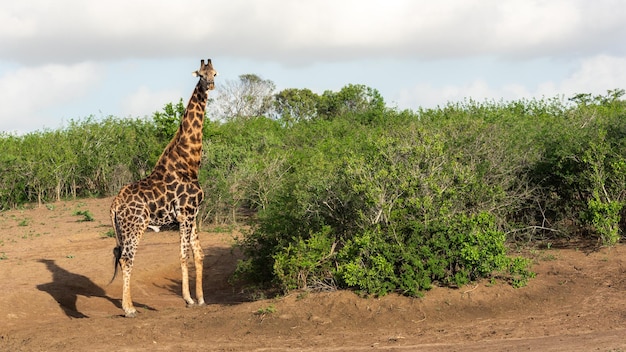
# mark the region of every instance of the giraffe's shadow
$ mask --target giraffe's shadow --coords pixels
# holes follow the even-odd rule
[[[75,318],[87,318],[88,316],[78,310],[77,305],[78,296],[93,297],[97,297],[104,298],[114,304],[117,308],[121,309],[121,300],[110,298],[101,287],[97,285],[87,277],[79,274],[73,273],[59,266],[54,260],[46,259],[40,259],[39,262],[45,264],[47,269],[52,273],[52,281],[48,283],[37,285],[38,289],[48,293],[57,301],[64,312],[68,317]]]
[[[236,268],[238,259],[242,257],[229,248],[218,247],[220,248],[210,248],[204,250],[205,255],[203,269],[203,285],[204,297],[207,304],[234,305],[251,301],[250,297],[243,293],[241,289],[231,284],[229,280]],[[182,283],[179,276],[176,278],[169,278],[170,283],[159,287],[168,290],[174,294],[180,295],[182,291]],[[195,276],[192,263],[189,263],[190,290],[193,298],[195,290]]]

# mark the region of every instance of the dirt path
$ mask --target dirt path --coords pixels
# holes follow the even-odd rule
[[[226,282],[238,259],[231,252],[232,234],[228,232],[201,233],[205,254],[205,291],[208,307],[187,309],[181,296],[177,232],[148,232],[140,246],[133,276],[133,298],[140,312],[136,319],[122,319],[120,305],[121,279],[107,286],[112,274],[112,250],[115,240],[109,237],[108,198],[55,203],[45,207],[0,213],[0,351],[204,351],[208,350],[227,351],[368,351],[373,350],[396,351],[626,351],[626,249],[624,245],[592,252],[577,248],[534,251],[536,277],[526,288],[514,289],[506,285],[483,282],[458,289],[435,288],[419,299],[391,295],[378,299],[362,299],[350,292],[311,293],[299,292],[277,299],[250,301]],[[90,212],[96,221],[79,222],[84,216],[73,215],[77,210]]]

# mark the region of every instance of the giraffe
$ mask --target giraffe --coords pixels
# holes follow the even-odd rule
[[[137,312],[132,302],[130,288],[131,273],[138,244],[148,226],[158,232],[158,226],[178,223],[180,232],[180,253],[182,277],[182,295],[188,306],[205,305],[202,284],[203,254],[196,228],[196,219],[198,208],[204,196],[198,181],[198,173],[202,150],[202,129],[209,90],[214,90],[214,78],[217,74],[209,58],[206,65],[203,58],[199,69],[192,74],[199,78],[180,123],[178,130],[161,155],[150,175],[139,181],[124,186],[113,201],[110,210],[111,220],[116,234],[117,246],[113,249],[115,265],[112,283],[117,275],[118,267],[122,271],[123,279],[122,307],[126,317],[134,317]],[[189,290],[188,257],[190,248],[193,254],[196,277],[196,302],[191,298]]]

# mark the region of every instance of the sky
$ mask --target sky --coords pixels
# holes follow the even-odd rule
[[[197,81],[190,73],[199,68],[200,60],[210,58],[219,74],[215,84],[238,80],[241,74],[254,74],[274,82],[278,91],[289,88],[307,88],[320,94],[326,90],[337,91],[348,84],[363,84],[379,91],[388,106],[403,109],[431,108],[468,99],[493,101],[560,97],[565,99],[579,93],[604,94],[610,89],[626,89],[626,0],[236,0],[224,1],[202,0],[19,0],[0,0],[0,133],[22,134],[41,130],[63,128],[69,121],[86,118],[150,116],[169,102],[187,101]]]

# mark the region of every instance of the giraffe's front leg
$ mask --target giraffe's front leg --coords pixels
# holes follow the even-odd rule
[[[180,225],[181,247],[181,260],[182,282],[182,295],[188,306],[193,306],[195,303],[190,295],[189,284],[188,264],[189,242],[189,237],[187,233],[190,229],[181,222]]]

